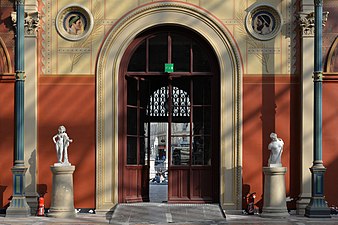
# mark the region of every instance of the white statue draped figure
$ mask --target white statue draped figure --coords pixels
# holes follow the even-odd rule
[[[282,165],[281,158],[283,150],[284,143],[282,139],[277,137],[277,135],[276,133],[272,133],[271,132],[270,137],[272,140],[268,146],[268,148],[271,152],[270,151],[270,156],[268,162],[268,166],[271,167],[281,167]]]
[[[56,150],[58,162],[57,164],[60,165],[71,165],[69,162],[68,158],[68,154],[67,150],[69,145],[73,140],[69,138],[66,132],[66,128],[65,127],[61,125],[58,129],[58,134],[57,134],[53,136],[53,140],[56,146]],[[63,163],[62,161],[63,158]]]

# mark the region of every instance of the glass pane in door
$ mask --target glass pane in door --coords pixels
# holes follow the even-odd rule
[[[135,137],[127,137],[127,165],[136,165],[137,163],[137,138]]]
[[[209,136],[211,133],[211,120],[212,122],[211,113],[211,107],[209,106],[203,107],[199,106],[195,106],[194,108],[193,106],[193,134],[196,135],[208,134]]]
[[[127,105],[137,106],[137,83],[138,82],[135,78],[127,77],[126,77],[127,81]]]
[[[190,39],[183,36],[184,35],[176,34],[171,34],[172,42],[172,61],[174,64],[174,70],[177,72],[189,72],[190,70]]]
[[[140,157],[139,164],[142,165],[146,165],[147,163],[147,139],[143,137],[140,137]]]
[[[127,110],[127,134],[130,135],[136,135],[137,133],[137,108],[132,108],[128,107]]]
[[[164,64],[168,62],[168,38],[167,34],[161,34],[149,39],[149,71],[163,72],[164,70]]]
[[[143,42],[137,49],[133,54],[129,62],[128,67],[128,71],[135,71],[139,72],[142,71],[146,71],[146,43],[144,40]]]
[[[193,101],[194,105],[210,105],[211,103],[211,79],[207,77],[208,78],[195,78],[193,81],[193,93],[194,91],[193,97]]]
[[[176,136],[171,138],[171,164],[174,165],[189,165],[190,163],[190,140],[189,136]]]

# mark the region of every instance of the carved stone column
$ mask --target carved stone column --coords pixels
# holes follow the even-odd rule
[[[24,158],[24,94],[25,82],[24,49],[24,8],[25,0],[15,0],[16,10],[17,13],[15,18],[17,18],[16,22],[15,50],[15,74],[16,72],[15,81],[15,125],[14,148],[14,166],[12,167],[13,181],[13,193],[11,201],[9,206],[6,211],[6,217],[27,217],[30,213],[30,208],[27,203],[25,196],[25,174],[27,169],[25,165]]]
[[[36,0],[26,0],[25,4],[24,23],[24,58],[24,62],[26,66],[25,71],[27,75],[25,79],[24,102],[24,111],[25,115],[24,126],[24,147],[25,165],[27,165],[28,169],[25,176],[25,194],[27,202],[30,207],[32,215],[35,215],[38,206],[37,179],[37,39],[37,32],[39,25],[39,14],[37,10],[37,4]],[[17,18],[16,12],[13,12],[11,16],[15,27],[16,26]]]
[[[323,0],[314,0],[315,6],[315,35],[314,42],[315,40],[314,59],[313,85],[314,87],[314,133],[313,137],[314,141],[313,156],[313,163],[310,169],[312,174],[311,184],[312,182],[312,190],[311,201],[305,209],[305,216],[313,218],[331,218],[330,209],[325,199],[324,188],[324,176],[326,169],[323,164],[322,155],[322,85],[323,77],[322,68],[323,70],[322,61],[322,36],[323,14]],[[327,21],[327,18],[323,20]]]
[[[299,20],[301,29],[302,47],[301,45],[302,59],[302,108],[302,135],[301,166],[301,172],[300,176],[301,182],[301,192],[299,196],[299,200],[297,202],[297,215],[305,215],[305,207],[309,204],[311,197],[311,173],[309,170],[312,164],[313,158],[312,149],[313,151],[313,139],[314,127],[312,122],[308,122],[314,120],[314,104],[313,100],[314,96],[313,80],[312,80],[314,64],[313,56],[314,50],[314,41],[315,19],[313,4],[311,1],[312,6],[307,6],[307,12],[301,12],[299,15]],[[323,25],[326,22],[328,13],[324,11],[323,16]]]
[[[314,48],[314,32],[315,18],[313,1],[303,0],[303,7],[302,5],[303,12],[300,12],[299,17],[301,32],[301,40],[302,64],[301,68],[302,98],[302,137],[301,141],[302,145],[301,154],[301,163],[300,161],[301,169],[300,174],[301,186],[301,190],[297,204],[297,215],[304,215],[306,206],[310,203],[312,189],[311,186],[311,173],[309,170],[313,161],[313,155],[312,153],[314,146],[313,140],[314,126],[313,120],[314,116],[314,101],[313,103],[314,95],[313,78],[314,62],[313,58]],[[323,25],[326,22],[328,13],[324,12],[323,15]]]
[[[37,32],[39,25],[39,14],[36,7],[37,5],[34,4],[35,0],[30,4],[29,0],[26,0],[25,12],[25,40],[24,38],[25,46],[25,60],[27,77],[26,77],[25,100],[25,131],[25,162],[28,167],[26,175],[26,198],[31,210],[31,214],[35,216],[38,205],[37,180],[37,108],[37,63]]]
[[[311,174],[309,170],[312,164],[313,158],[312,152],[313,146],[313,141],[312,137],[313,133],[313,98],[314,94],[312,77],[314,64],[312,59],[314,50],[314,12],[301,12],[299,16],[300,25],[301,29],[301,46],[302,58],[301,65],[302,103],[302,137],[301,141],[302,145],[301,153],[300,162],[301,167],[300,176],[301,191],[297,203],[297,214],[301,215],[305,215],[305,209],[310,201],[311,195]]]

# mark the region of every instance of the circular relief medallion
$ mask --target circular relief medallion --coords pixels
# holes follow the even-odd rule
[[[250,11],[247,13],[245,21],[246,28],[249,33],[250,34],[255,38],[259,40],[269,40],[275,37],[280,31],[281,30],[282,18],[280,14],[276,9],[269,5],[257,5],[253,7],[252,7]]]
[[[90,34],[93,28],[93,17],[89,10],[82,6],[75,4],[71,4],[61,9],[58,13],[56,19],[56,27],[59,34],[64,38],[71,41],[76,41],[80,40],[84,38]]]

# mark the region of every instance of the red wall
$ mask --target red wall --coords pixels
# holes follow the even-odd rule
[[[14,74],[0,74],[0,166],[1,170],[0,175],[0,209],[8,206],[13,192],[12,189],[12,182],[13,182],[11,169],[13,165],[14,149]],[[1,4],[0,13],[0,36],[4,43],[9,55],[13,71],[14,59],[13,61],[14,41],[14,34],[11,19],[11,12],[13,12],[13,7],[7,7],[14,4],[9,1],[3,0]],[[0,65],[8,59],[0,59]],[[0,68],[0,71],[7,73],[11,71],[3,71],[3,68]]]
[[[338,194],[337,190],[338,184],[338,179],[337,175],[338,167],[338,135],[337,137],[338,129],[338,91],[337,93],[338,85],[338,71],[330,71],[332,72],[336,72],[335,76],[329,78],[337,80],[335,81],[324,81],[323,86],[323,99],[322,97],[323,105],[323,131],[322,135],[323,143],[322,147],[323,149],[323,162],[327,170],[324,176],[324,192],[326,201],[328,201],[329,206],[338,205]],[[323,11],[328,11],[329,15],[325,27],[323,27],[323,59],[324,71],[329,72],[326,69],[328,54],[331,49],[335,39],[338,37],[338,0],[332,0],[330,1],[325,1],[323,5]],[[338,68],[337,64],[331,68]],[[337,52],[337,47],[335,51]]]
[[[50,207],[50,203],[52,188],[52,173],[50,170],[50,166],[57,162],[56,151],[52,138],[58,131],[58,126],[63,125],[66,127],[68,136],[73,140],[68,149],[69,160],[71,164],[76,166],[74,174],[74,203],[76,208],[95,208],[95,116],[95,77],[69,77],[45,76],[39,78],[38,95],[38,191],[42,194],[47,191],[45,195],[46,207]]]
[[[323,131],[322,135],[323,141],[323,159],[324,165],[327,169],[324,178],[325,198],[328,202],[329,206],[338,205],[338,194],[337,190],[338,184],[338,178],[337,174],[338,168],[338,108],[338,85],[337,81],[335,82],[324,82],[323,87]]]
[[[62,124],[66,126],[68,135],[75,141],[69,146],[69,155],[70,161],[76,168],[74,180],[75,208],[95,208],[95,77],[40,77],[38,91],[38,131],[38,189],[40,193],[46,191],[46,207],[50,206],[52,175],[49,166],[56,162],[55,146],[51,139],[57,132],[58,126]],[[257,192],[256,202],[262,203],[263,185],[263,179],[262,166],[266,166],[269,153],[267,146],[270,141],[269,134],[274,131],[284,140],[285,144],[282,160],[283,164],[288,170],[286,176],[287,196],[297,199],[299,192],[299,157],[301,145],[300,129],[301,125],[299,89],[300,85],[297,78],[281,77],[272,78],[251,76],[243,78],[243,194],[250,188],[250,192]],[[325,82],[323,86],[323,160],[327,170],[325,177],[325,195],[329,205],[338,204],[336,187],[338,183],[338,178],[335,173],[338,169],[338,139],[336,135],[338,127],[338,104],[334,104],[338,96],[337,88],[338,83],[332,82]],[[1,168],[7,168],[0,173],[0,206],[3,207],[7,204],[12,193],[12,176],[10,171],[13,161],[14,113],[14,82],[0,82],[0,138],[0,162]],[[294,209],[294,203],[288,206]]]
[[[283,167],[287,167],[286,180],[286,188],[287,196],[294,198],[298,197],[299,193],[299,176],[300,124],[301,120],[300,113],[299,82],[296,77],[280,77],[271,75],[271,77],[262,77],[252,76],[243,78],[243,197],[249,192],[256,192],[257,196],[256,200],[258,206],[262,207],[263,201],[263,180],[264,176],[261,167],[266,166],[270,153],[268,146],[271,140],[269,136],[271,132],[276,132],[279,137],[283,139],[284,143],[284,150],[282,156]],[[295,209],[295,200],[287,206]]]
[[[0,139],[0,166],[1,170],[0,177],[0,209],[8,206],[10,198],[12,194],[12,176],[11,169],[13,165],[14,149],[14,82],[5,82],[0,78]]]

